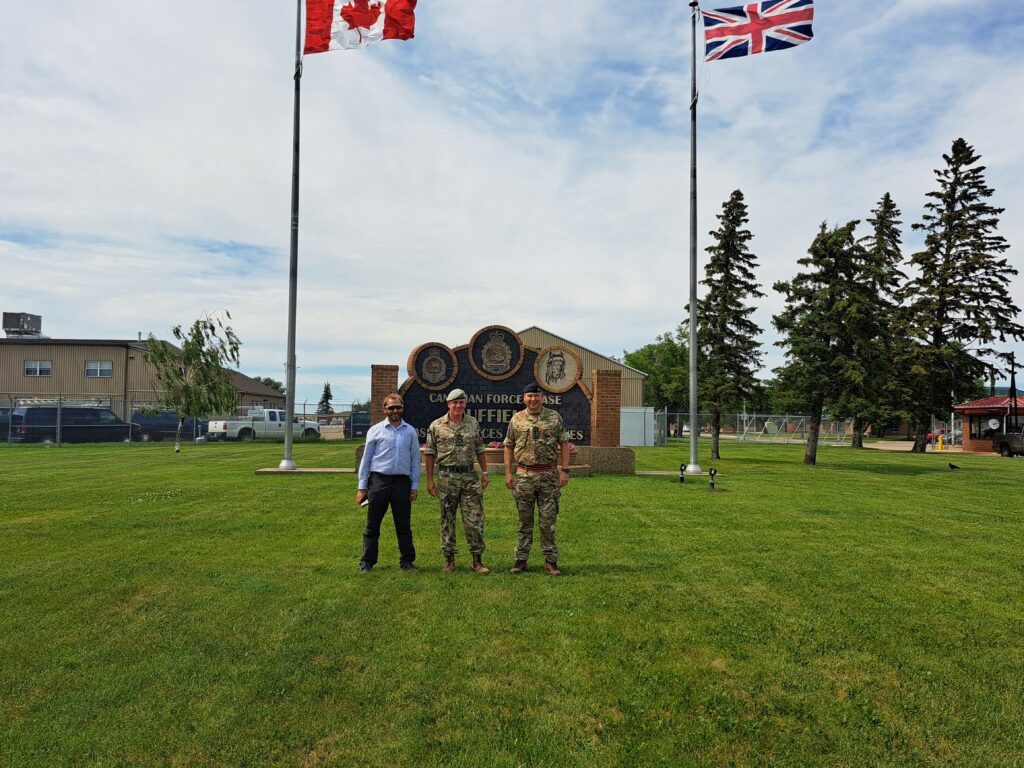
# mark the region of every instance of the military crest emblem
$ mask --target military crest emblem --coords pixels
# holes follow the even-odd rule
[[[545,362],[544,383],[547,385],[560,386],[566,377],[566,369],[564,352],[561,350],[553,350]]]
[[[542,350],[538,355],[535,361],[534,368],[535,380],[547,391],[553,393],[565,393],[574,387],[581,377],[583,365],[581,358],[572,348],[560,345],[555,345]]]
[[[453,351],[443,344],[436,342],[428,342],[417,347],[410,356],[407,365],[410,376],[414,377],[427,391],[440,391],[449,385],[456,377],[458,372],[458,362]]]
[[[472,338],[468,346],[467,355],[470,367],[479,375],[492,381],[504,380],[516,374],[522,365],[525,355],[525,349],[517,333],[506,326],[492,325],[481,329]]]
[[[504,334],[499,331],[495,331],[490,334],[489,340],[483,345],[480,353],[482,366],[485,371],[494,375],[499,375],[507,372],[512,367],[512,349],[505,340]]]
[[[423,378],[429,383],[434,385],[446,379],[448,370],[448,366],[445,360],[441,356],[440,351],[436,348],[431,348],[428,352],[423,362],[422,367]]]

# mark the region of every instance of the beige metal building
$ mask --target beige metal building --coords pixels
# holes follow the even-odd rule
[[[524,344],[541,350],[554,345],[562,345],[575,351],[581,357],[584,381],[589,387],[590,375],[593,370],[621,370],[621,407],[643,407],[643,398],[644,384],[647,374],[637,369],[588,349],[536,326],[532,326],[518,333]]]
[[[57,399],[110,408],[125,419],[134,408],[153,402],[162,388],[144,358],[146,341],[63,339],[52,339],[36,336],[0,338],[0,407],[9,407],[14,403]],[[284,394],[233,370],[232,375],[239,405],[284,408]]]

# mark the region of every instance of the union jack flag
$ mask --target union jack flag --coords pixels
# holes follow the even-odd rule
[[[813,0],[769,0],[762,2],[754,2],[740,6],[706,11],[702,11],[705,33],[706,61],[743,56],[789,48],[812,40]]]

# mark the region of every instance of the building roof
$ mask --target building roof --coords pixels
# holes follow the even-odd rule
[[[960,412],[991,413],[1006,413],[1013,407],[1015,398],[1017,407],[1024,412],[1024,401],[1020,397],[1012,398],[1007,395],[996,395],[976,400],[954,405],[954,410]]]
[[[91,346],[126,346],[145,351],[148,345],[145,340],[112,340],[82,339],[61,339],[45,337],[23,337],[15,338],[0,338],[0,343],[19,345],[68,345]]]
[[[613,358],[608,355],[596,352],[564,337],[534,325],[520,331],[520,335],[528,331],[533,330],[539,331],[548,335],[560,341],[583,350],[608,361],[623,368],[634,372],[646,378],[649,374],[634,367]]]
[[[284,398],[285,394],[250,377],[237,371],[231,370],[232,380],[232,384],[241,394],[254,395],[262,397],[271,397]]]

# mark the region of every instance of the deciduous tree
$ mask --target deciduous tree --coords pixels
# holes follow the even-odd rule
[[[227,311],[210,314],[205,313],[186,330],[179,325],[171,330],[177,346],[149,335],[144,359],[153,367],[155,375],[164,389],[158,399],[160,406],[175,409],[180,414],[174,452],[179,452],[182,427],[186,416],[199,418],[218,413],[227,413],[233,410],[238,399],[227,364],[239,365],[239,351],[241,343],[231,327],[223,321],[231,316]]]
[[[259,382],[270,388],[274,389],[283,394],[285,394],[286,390],[284,383],[271,377],[261,377],[257,376],[254,380]]]
[[[625,363],[649,375],[645,383],[644,404],[658,409],[678,412],[686,410],[688,401],[688,388],[687,381],[688,359],[687,347],[682,341],[682,331],[678,328],[675,334],[667,333],[657,336],[655,341],[631,352],[624,352],[623,358]]]

